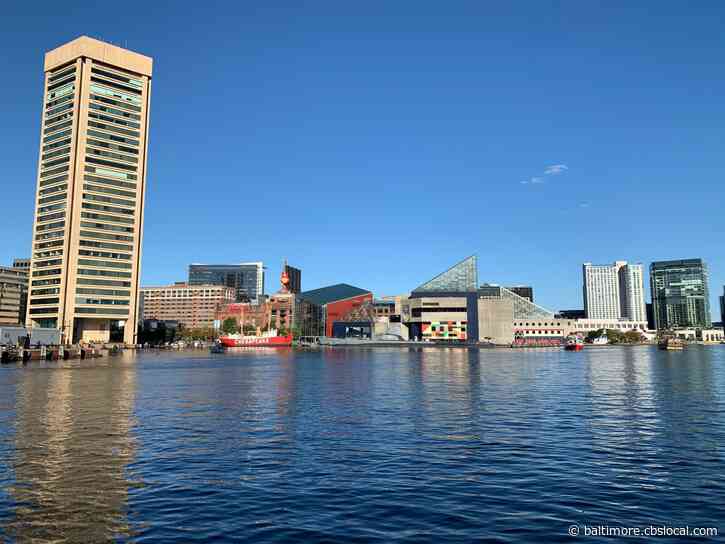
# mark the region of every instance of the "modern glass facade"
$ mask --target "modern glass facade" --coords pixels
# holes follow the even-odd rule
[[[28,308],[28,324],[37,327],[59,327],[64,341],[95,340],[99,341],[122,340],[132,344],[135,340],[146,163],[152,59],[87,37],[81,37],[46,54],[45,65],[46,72]],[[123,338],[111,338],[111,331],[127,324]]]
[[[264,266],[262,262],[253,262],[230,265],[217,265],[193,264],[189,266],[188,284],[193,285],[220,285],[234,288],[236,293],[236,302],[243,302],[250,301],[256,304],[264,293]]]
[[[650,276],[654,318],[657,330],[663,330],[692,327],[701,328],[711,328],[711,320],[709,300],[708,273],[706,264],[700,259],[680,260],[653,262],[650,267]]]
[[[475,292],[478,284],[477,277],[477,260],[476,256],[470,256],[412,291],[414,293],[455,292]]]

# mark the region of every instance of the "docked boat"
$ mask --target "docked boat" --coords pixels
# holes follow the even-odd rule
[[[219,342],[226,347],[291,347],[293,338],[291,333],[284,336],[280,336],[277,330],[274,329],[258,335],[246,336],[238,334],[227,335],[219,337]]]
[[[570,351],[579,351],[583,350],[584,346],[583,339],[579,336],[575,335],[571,335],[566,338],[565,346],[565,350]]]
[[[660,349],[665,350],[683,350],[685,347],[685,343],[683,340],[672,337],[668,337],[670,338],[665,338],[660,341],[658,345]]]

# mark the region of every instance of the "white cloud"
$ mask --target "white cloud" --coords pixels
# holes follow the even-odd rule
[[[568,166],[564,164],[555,164],[557,165],[552,165],[546,168],[544,173],[546,174],[544,175],[555,175],[563,173],[568,170]]]
[[[523,185],[529,184],[529,180],[524,180],[519,183]]]
[[[534,177],[529,181],[533,184],[541,184],[545,183],[545,180],[541,177]]]
[[[591,205],[587,202],[581,202],[579,205],[580,208],[587,208]]]

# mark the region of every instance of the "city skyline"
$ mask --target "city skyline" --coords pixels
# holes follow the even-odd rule
[[[717,199],[705,197],[717,192],[722,171],[717,134],[722,122],[715,97],[705,90],[722,85],[711,48],[721,7],[662,8],[654,19],[635,7],[581,8],[572,5],[552,12],[533,5],[551,24],[543,29],[516,16],[511,9],[462,6],[438,29],[436,9],[419,7],[402,27],[350,12],[311,18],[295,7],[246,13],[230,6],[220,29],[224,45],[222,56],[201,38],[213,22],[200,11],[167,15],[152,6],[143,21],[125,14],[108,21],[106,8],[82,16],[38,17],[25,5],[9,8],[17,23],[0,41],[9,53],[2,67],[15,74],[3,142],[9,183],[4,184],[2,263],[29,254],[40,97],[40,54],[83,34],[98,36],[157,58],[165,68],[156,80],[148,167],[150,171],[141,285],[160,285],[182,280],[189,262],[281,262],[284,257],[304,269],[306,287],[329,285],[342,278],[383,295],[405,292],[462,255],[479,254],[481,282],[533,285],[539,304],[554,309],[581,307],[581,262],[611,262],[618,258],[641,262],[700,257],[709,264],[711,310],[714,318],[725,274]],[[672,222],[665,208],[670,201],[691,212],[687,230]],[[604,26],[617,23],[618,40],[596,50]],[[697,40],[676,31],[682,16],[698,26]],[[288,43],[275,49],[275,36],[262,31],[272,24],[288,34]],[[285,199],[300,203],[295,212],[276,213]],[[517,47],[503,44],[507,35],[521,36],[528,35]],[[646,42],[639,39],[644,16],[651,23]],[[698,86],[698,101],[690,100],[694,88],[676,82],[686,80]],[[200,26],[180,39],[191,21]],[[440,184],[454,189],[441,199]],[[402,7],[389,7],[390,15],[403,14]],[[644,277],[646,300],[650,300],[648,276]],[[182,97],[174,92],[188,85],[189,92]],[[380,236],[368,236],[372,221]],[[687,55],[700,59],[696,65],[684,61]],[[161,23],[168,34],[158,38]],[[445,73],[444,83],[431,75]]]

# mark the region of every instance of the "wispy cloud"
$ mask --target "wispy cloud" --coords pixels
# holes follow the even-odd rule
[[[563,164],[557,164],[546,167],[543,173],[537,176],[524,180],[520,181],[520,185],[538,185],[547,183],[546,176],[552,176],[561,174],[565,172],[569,169],[567,165]]]
[[[552,165],[546,168],[544,174],[547,175],[557,175],[563,173],[568,170],[568,166],[564,164],[555,164],[557,165]]]
[[[579,205],[580,208],[588,208],[590,207],[590,203],[588,202],[581,202]]]

